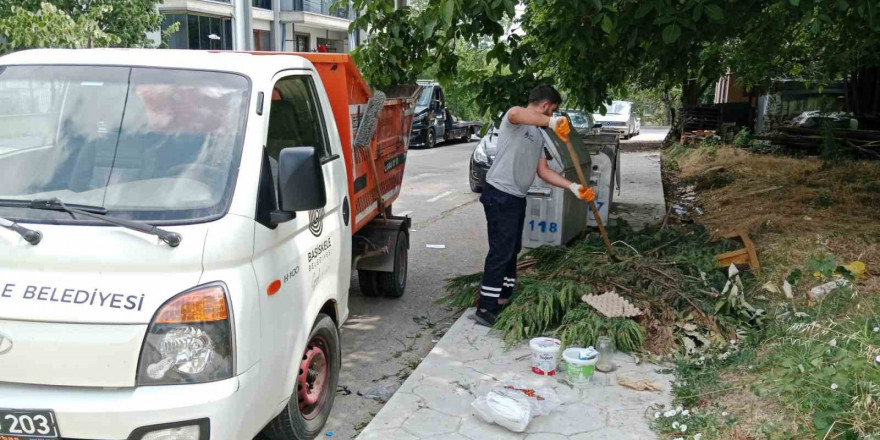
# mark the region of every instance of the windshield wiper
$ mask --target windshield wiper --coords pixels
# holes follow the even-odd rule
[[[108,216],[106,208],[97,206],[66,204],[56,197],[52,199],[39,199],[27,201],[17,200],[0,200],[0,206],[21,206],[39,210],[48,210],[65,212],[71,214],[83,215],[101,220],[114,225],[119,226],[140,232],[156,236],[171,247],[177,247],[180,243],[182,239],[181,235],[177,233],[168,231],[155,226],[140,222]]]
[[[2,227],[13,231],[17,233],[25,240],[32,245],[36,245],[42,240],[42,234],[41,232],[24,227],[15,222],[8,220],[4,218],[0,218],[0,227]]]

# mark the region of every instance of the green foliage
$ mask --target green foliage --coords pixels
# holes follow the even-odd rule
[[[0,53],[8,52],[21,49],[45,47],[80,48],[86,47],[90,44],[101,45],[108,45],[118,40],[116,36],[109,35],[100,29],[98,22],[110,9],[105,7],[93,9],[89,15],[82,15],[75,19],[48,2],[43,2],[37,10],[33,12],[18,6],[13,6],[9,11],[9,15],[0,17],[0,35],[4,35],[6,39],[5,43],[0,44]]]
[[[43,47],[73,48],[96,47],[133,47],[148,46],[153,43],[147,38],[147,32],[160,30],[162,16],[156,8],[155,0],[19,0],[12,6],[0,6],[0,35],[5,36],[6,42],[0,46],[0,53],[23,49]]]
[[[613,339],[616,349],[626,352],[638,351],[644,346],[646,337],[644,328],[636,322],[630,319],[620,318],[605,318],[598,314],[589,306],[585,304],[580,305],[567,311],[563,317],[561,326],[556,330],[556,336],[562,341],[564,346],[577,346],[581,347],[594,346],[600,336],[608,336]]]
[[[810,257],[807,267],[810,273],[818,273],[823,276],[830,277],[834,274],[838,266],[835,257],[829,253],[823,253],[819,254],[815,254]]]
[[[820,208],[827,208],[833,206],[836,202],[832,195],[826,191],[820,191],[813,200],[813,206]]]
[[[634,84],[640,89],[668,90],[682,84],[686,78],[696,78],[700,90],[705,92],[718,77],[730,69],[737,72],[743,86],[763,85],[773,77],[799,77],[820,85],[857,69],[880,64],[880,9],[869,1],[711,0],[612,2],[569,0],[523,0],[524,12],[515,24],[523,31],[506,34],[514,15],[514,0],[439,0],[395,11],[393,0],[355,0],[355,8],[365,12],[352,26],[370,29],[373,37],[355,53],[370,82],[380,88],[395,82],[409,82],[434,65],[440,81],[456,79],[478,94],[479,114],[496,115],[524,101],[530,87],[540,83],[553,84],[566,91],[569,106],[593,110],[613,96],[618,89]],[[477,47],[486,43],[486,69],[480,66],[475,70],[459,64],[459,44]]]
[[[840,319],[819,312],[813,322],[790,324],[772,330],[785,336],[774,340],[759,368],[767,373],[761,387],[769,394],[793,406],[796,411],[811,415],[814,433],[820,438],[847,438],[855,439],[880,434],[880,420],[877,416],[877,403],[880,398],[880,368],[873,358],[880,349],[880,333],[872,331],[880,322],[876,317],[857,316]],[[838,291],[835,297],[839,302],[850,301],[851,293]]]
[[[575,242],[568,247],[542,247],[529,251],[525,258],[535,258],[534,267],[518,275],[517,294],[500,315],[495,327],[504,332],[505,340],[512,343],[541,334],[555,334],[568,344],[592,344],[598,336],[607,335],[614,337],[618,348],[625,351],[638,351],[651,344],[664,353],[674,348],[676,340],[651,341],[646,326],[676,328],[676,322],[692,320],[693,314],[714,315],[714,299],[705,293],[706,289],[721,289],[727,280],[725,274],[715,268],[715,254],[729,250],[732,245],[728,241],[713,242],[704,228],[697,226],[682,228],[632,230],[623,223],[608,226],[608,234],[626,245],[619,246],[616,252],[624,261],[613,261],[606,255],[602,240],[596,235]],[[618,292],[646,312],[647,320],[613,319],[602,317],[581,301],[583,294],[601,293],[619,287]],[[447,281],[448,296],[441,302],[461,307],[472,306],[478,297],[481,274],[472,274]],[[735,312],[702,323],[711,327],[700,329],[706,335],[734,325],[747,324]],[[700,326],[696,325],[686,326],[691,333]],[[745,278],[747,285],[751,285],[751,279]],[[726,342],[726,337],[717,337]]]
[[[411,83],[430,68],[435,70],[438,79],[442,81],[455,78],[459,59],[454,46],[463,41],[476,46],[483,37],[497,39],[503,35],[505,30],[501,23],[505,18],[510,19],[515,15],[515,0],[439,0],[395,9],[395,0],[353,0],[354,9],[360,11],[360,15],[351,25],[351,29],[369,29],[372,38],[353,52],[359,68],[371,85],[382,89],[394,84]]]
[[[747,129],[742,129],[735,135],[733,141],[733,145],[738,148],[749,148],[751,139],[751,132]]]

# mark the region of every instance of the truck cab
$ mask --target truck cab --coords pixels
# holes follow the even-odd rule
[[[353,224],[362,218],[352,206],[353,174],[350,127],[340,127],[333,111],[350,112],[332,103],[317,65],[304,57],[185,51],[96,49],[23,51],[0,58],[0,325],[0,439],[141,439],[249,440],[261,432],[271,439],[307,439],[319,435],[332,406],[341,363],[339,328],[349,315],[348,296],[353,265]]]
[[[454,117],[446,106],[445,95],[442,87],[437,83],[430,81],[419,81],[418,84],[421,88],[416,104],[412,127],[410,142],[410,147],[431,149],[435,147],[438,142],[454,140],[466,141],[481,130],[482,124],[476,121],[461,121]]]

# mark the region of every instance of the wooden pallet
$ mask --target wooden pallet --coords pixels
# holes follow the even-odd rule
[[[758,273],[761,270],[754,244],[745,230],[737,230],[730,233],[723,235],[722,238],[737,240],[743,244],[743,248],[717,255],[715,257],[717,261],[716,265],[719,267],[727,267],[734,263],[739,268],[743,268],[747,267]]]

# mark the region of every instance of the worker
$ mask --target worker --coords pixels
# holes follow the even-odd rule
[[[541,127],[550,127],[563,142],[568,142],[571,129],[567,119],[563,116],[553,116],[561,101],[560,93],[551,86],[542,85],[533,89],[529,95],[527,107],[513,107],[503,116],[498,133],[496,157],[486,177],[486,183],[480,200],[484,207],[488,227],[489,250],[485,263],[478,308],[475,316],[478,323],[490,327],[495,323],[501,310],[509,301],[514,291],[517,279],[516,270],[517,256],[520,250],[526,210],[526,195],[536,175],[550,185],[570,189],[580,200],[591,201],[595,196],[593,189],[570,181],[549,167],[548,162],[552,157],[546,147]]]

